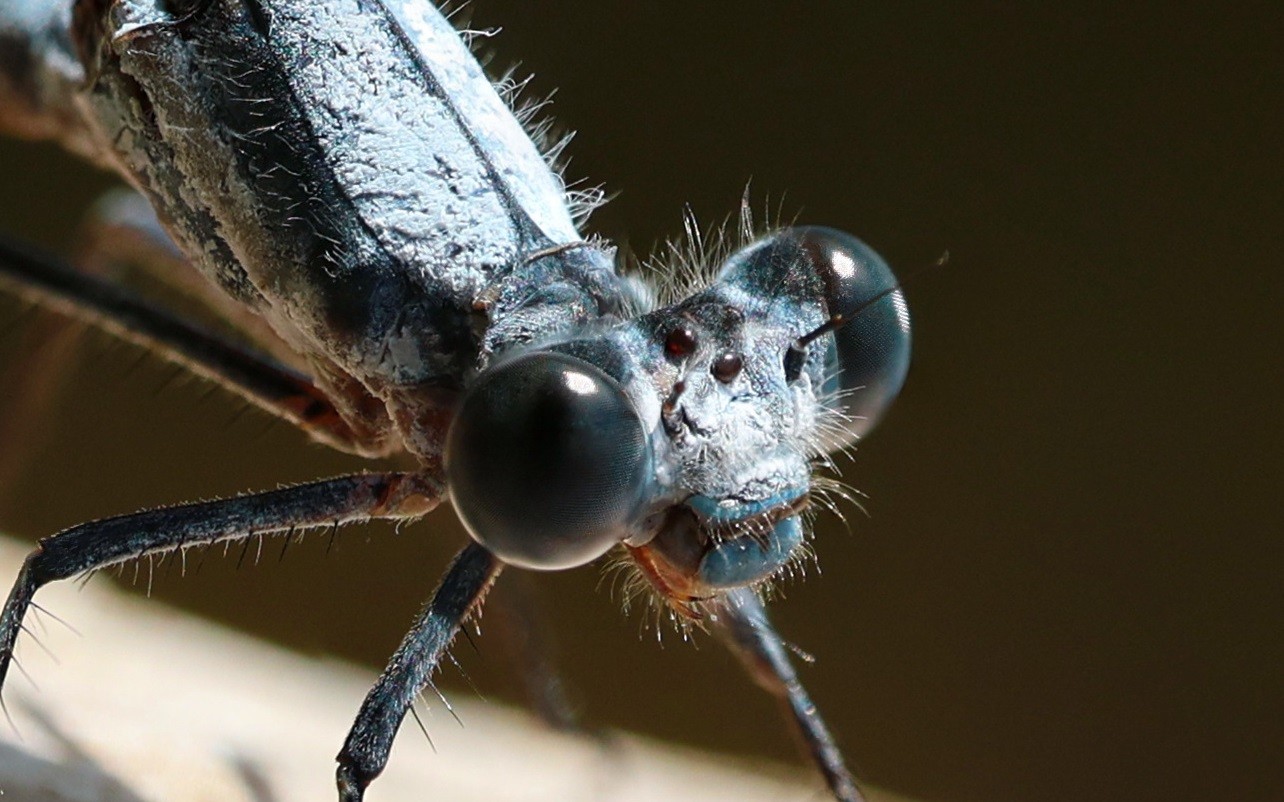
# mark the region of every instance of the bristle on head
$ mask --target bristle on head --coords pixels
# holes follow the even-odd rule
[[[690,205],[683,209],[683,234],[663,242],[651,255],[632,266],[657,287],[657,302],[661,305],[671,304],[705,289],[712,284],[727,258],[737,250],[782,227],[781,202],[772,209],[769,199],[763,199],[761,221],[756,220],[750,201],[750,187],[746,184],[738,210],[717,224],[701,227]]]
[[[562,184],[565,202],[576,227],[582,227],[592,213],[611,198],[602,186],[589,184],[583,180],[567,180],[569,161],[563,154],[575,134],[558,125],[549,112],[556,91],[551,91],[542,96],[532,97],[527,93],[535,76],[531,74],[520,75],[520,64],[514,64],[501,71],[491,69],[497,51],[492,43],[503,29],[472,26],[467,2],[443,4],[441,9],[478,62],[489,75],[499,75],[491,82],[497,94],[513,114],[527,135],[536,146],[550,170]]]

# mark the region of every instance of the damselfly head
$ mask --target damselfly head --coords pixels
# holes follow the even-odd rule
[[[518,355],[504,354],[476,379],[463,398],[447,441],[446,464],[453,502],[473,537],[509,563],[550,570],[585,564],[621,542],[659,595],[684,615],[697,616],[700,602],[733,588],[765,584],[807,553],[803,516],[815,492],[814,468],[867,433],[900,389],[908,366],[909,320],[896,280],[885,262],[859,240],[830,228],[783,228],[732,253],[710,286],[669,306],[603,328],[526,346]]]
[[[631,556],[652,585],[681,613],[697,615],[700,602],[728,589],[767,583],[808,552],[802,516],[815,492],[814,465],[829,460],[829,453],[848,448],[871,429],[901,388],[908,368],[910,334],[908,314],[896,280],[886,263],[859,239],[827,227],[786,228],[751,243],[729,256],[712,285],[687,299],[640,319],[656,354],[650,370],[659,404],[659,427],[654,429],[657,481],[669,502],[647,540],[630,543]]]

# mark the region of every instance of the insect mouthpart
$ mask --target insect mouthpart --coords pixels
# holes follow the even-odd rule
[[[698,603],[731,589],[761,584],[774,576],[792,560],[805,539],[800,515],[810,504],[807,491],[791,490],[763,500],[749,501],[729,500],[716,501],[706,496],[696,494],[667,512],[655,537],[644,545],[628,547],[635,563],[662,597],[681,614],[690,618],[699,618]]]

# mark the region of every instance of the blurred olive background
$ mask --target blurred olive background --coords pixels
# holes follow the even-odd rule
[[[1266,4],[1210,12],[1056,4],[578,4],[477,0],[474,25],[503,25],[495,65],[521,60],[539,94],[557,87],[556,118],[579,133],[570,170],[620,192],[590,227],[643,254],[678,231],[684,202],[709,223],[733,211],[749,179],[757,207],[857,232],[904,271],[951,253],[950,267],[916,280],[908,290],[916,322],[915,364],[900,403],[844,473],[867,497],[868,516],[848,510],[849,528],[826,518],[817,544],[824,575],[791,586],[774,614],[787,636],[818,659],[802,673],[863,779],[930,800],[1261,799],[1280,793],[1280,426],[1281,179],[1278,14]],[[24,467],[2,492],[1,525],[31,539],[93,517],[337,474],[364,465],[327,451],[192,379],[172,380],[168,365],[91,333],[64,391],[19,429],[35,436],[32,450],[2,455]],[[463,536],[448,509],[398,533],[385,526],[346,530],[330,557],[320,536],[244,570],[212,557],[195,576],[158,576],[154,596],[293,647],[382,666]],[[717,749],[797,760],[772,706],[710,638],[657,640],[637,610],[625,618],[595,569],[536,577],[557,625],[557,648],[585,720]],[[113,182],[47,146],[0,143],[0,229],[67,250],[87,205]],[[476,646],[457,649],[466,672],[488,698],[521,696],[490,626]],[[2,300],[0,360],[32,348],[19,303]],[[455,694],[474,693],[451,668],[445,678]]]

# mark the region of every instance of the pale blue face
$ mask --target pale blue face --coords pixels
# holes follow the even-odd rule
[[[713,285],[687,299],[608,328],[541,345],[489,367],[465,397],[447,449],[447,470],[456,507],[474,537],[509,562],[534,568],[561,568],[593,559],[621,541],[661,595],[683,613],[723,590],[766,582],[803,554],[805,534],[800,515],[809,505],[815,464],[866,433],[899,390],[908,368],[910,326],[894,276],[883,260],[856,239],[828,228],[797,228],[775,233],[731,255]]]

